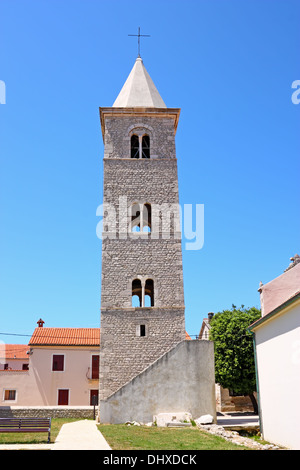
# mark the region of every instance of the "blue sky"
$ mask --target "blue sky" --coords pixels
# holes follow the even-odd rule
[[[141,54],[145,65],[167,106],[182,108],[176,140],[181,204],[204,204],[204,247],[198,251],[183,251],[184,281],[187,331],[192,335],[199,333],[202,320],[208,313],[230,308],[232,304],[259,307],[258,285],[269,281],[281,274],[288,265],[290,257],[299,252],[299,138],[300,106],[292,103],[292,82],[300,78],[299,49],[300,31],[298,25],[300,2],[290,0],[152,0],[150,4],[142,0],[0,0],[0,28],[1,58],[0,79],[6,84],[6,104],[0,104],[1,160],[0,185],[0,257],[1,261],[0,332],[30,335],[41,316],[48,327],[98,327],[100,320],[101,243],[96,234],[97,222],[96,209],[102,201],[103,175],[102,169],[103,147],[98,108],[112,105],[127,77],[137,56],[137,41],[127,35],[136,33],[140,25],[142,33],[152,35],[141,42]],[[0,340],[10,343],[26,343],[29,337],[0,335]]]

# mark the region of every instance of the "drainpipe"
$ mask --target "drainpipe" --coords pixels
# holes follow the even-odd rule
[[[260,396],[259,387],[258,370],[257,363],[256,344],[256,339],[255,332],[248,328],[248,331],[251,333],[253,341],[254,357],[255,364],[256,384],[256,389],[258,406],[259,422],[260,431],[262,436],[263,436],[263,426],[261,416],[261,411]]]

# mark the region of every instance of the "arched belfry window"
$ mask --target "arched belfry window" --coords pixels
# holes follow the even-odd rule
[[[140,279],[136,279],[132,281],[132,307],[141,307],[142,305],[142,284]]]
[[[151,232],[151,204],[147,203],[143,205],[143,210],[142,227],[142,231],[145,232]]]
[[[146,135],[142,130],[138,131],[138,129],[135,134],[132,135],[130,140],[131,150],[131,158],[150,158],[150,137],[147,133]]]
[[[134,279],[132,282],[132,307],[154,307],[154,283],[153,279]]]
[[[141,208],[139,203],[134,203],[131,207],[131,231],[134,232],[140,232],[141,230]]]
[[[148,135],[144,135],[142,138],[142,158],[150,158],[150,137]]]
[[[130,210],[131,224],[131,232],[137,232],[135,233],[146,232],[151,232],[151,204],[147,203],[146,204],[138,203],[133,203]]]
[[[153,307],[154,305],[154,283],[152,279],[147,279],[145,283],[145,307]]]
[[[131,138],[131,158],[139,158],[140,146],[139,142],[139,138],[138,136],[134,134]]]

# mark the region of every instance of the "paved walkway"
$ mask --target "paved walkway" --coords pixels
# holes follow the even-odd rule
[[[112,450],[100,432],[99,432],[95,421],[91,420],[81,420],[70,423],[67,423],[63,425],[54,443],[52,444],[20,444],[0,445],[0,450],[46,450],[44,449],[53,450]]]
[[[110,447],[98,429],[95,421],[89,420],[82,420],[71,423],[67,423],[63,425],[51,450],[110,450]]]

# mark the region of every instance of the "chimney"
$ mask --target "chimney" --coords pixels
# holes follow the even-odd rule
[[[214,313],[213,312],[209,312],[208,315],[208,321],[210,322],[214,315]]]
[[[37,323],[39,328],[42,328],[44,323],[46,323],[41,319],[39,319]]]

